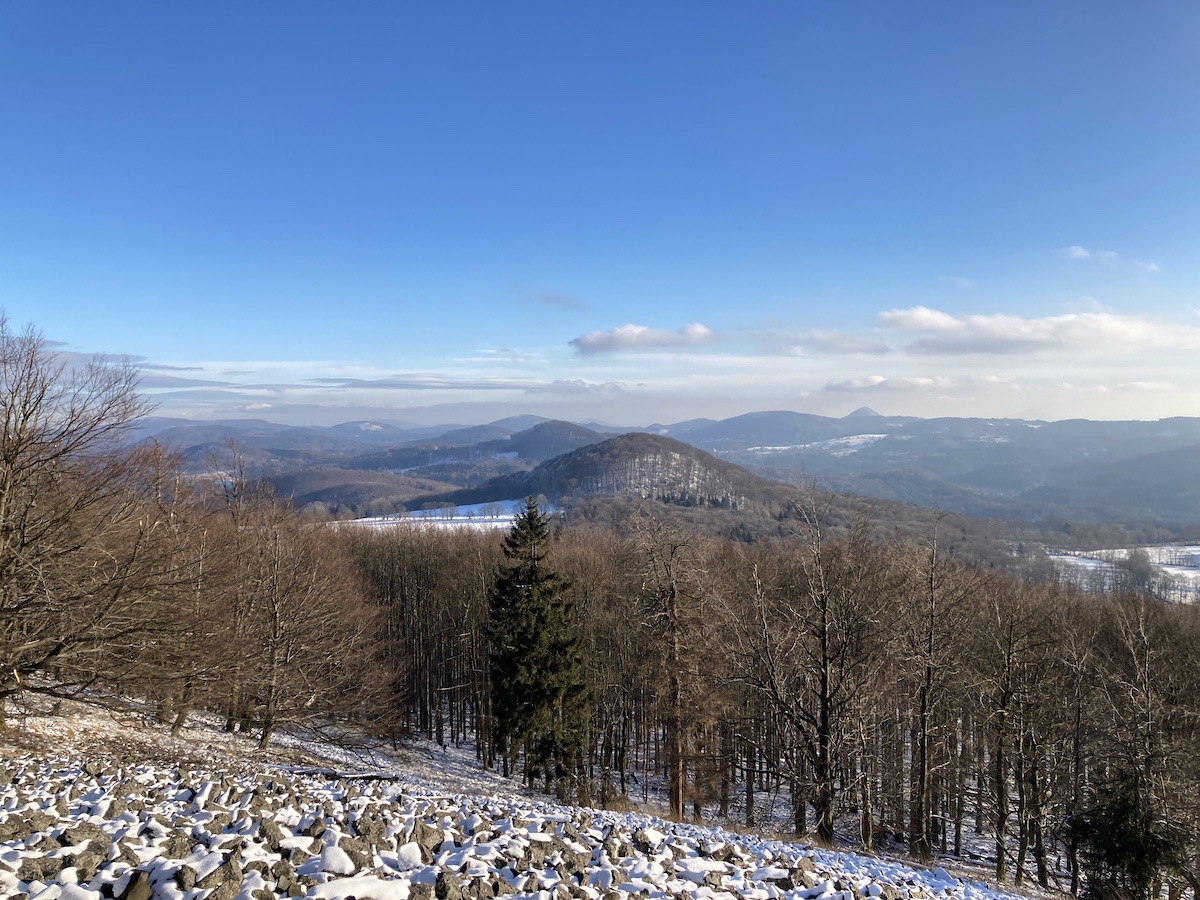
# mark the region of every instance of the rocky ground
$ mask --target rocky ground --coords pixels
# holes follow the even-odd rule
[[[900,862],[727,832],[719,828],[665,822],[650,815],[572,808],[471,783],[469,795],[430,782],[430,772],[451,771],[459,763],[426,759],[407,773],[399,763],[359,772],[299,765],[306,753],[296,748],[268,756],[230,753],[230,746],[189,738],[175,742],[147,727],[133,728],[143,740],[62,715],[42,723],[39,740],[9,743],[0,772],[0,896],[41,900],[97,898],[207,900],[268,900],[275,897],[374,898],[381,900],[477,900],[509,896],[542,900],[614,900],[619,897],[778,900],[943,900],[993,900],[1000,895],[979,882],[956,879],[942,869],[920,870]]]

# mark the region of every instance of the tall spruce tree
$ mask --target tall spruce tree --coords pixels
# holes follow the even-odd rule
[[[544,562],[551,538],[547,522],[533,498],[528,498],[505,540],[503,550],[506,560],[496,575],[489,593],[489,666],[492,690],[493,736],[508,775],[516,752],[523,747],[525,756],[525,776],[530,785],[539,773],[554,781],[561,797],[569,793],[570,777],[580,757],[587,701],[585,671],[568,583]]]

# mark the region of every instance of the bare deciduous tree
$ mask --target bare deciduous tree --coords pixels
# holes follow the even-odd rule
[[[30,327],[17,334],[0,315],[0,588],[0,702],[28,685],[31,674],[51,667],[64,677],[84,680],[92,674],[87,657],[112,648],[116,641],[140,641],[156,621],[136,609],[150,597],[147,587],[164,576],[151,552],[159,520],[147,503],[147,486],[155,465],[152,447],[126,445],[133,424],[149,410],[136,391],[137,373],[129,364],[96,358],[78,362],[56,355],[42,335]]]

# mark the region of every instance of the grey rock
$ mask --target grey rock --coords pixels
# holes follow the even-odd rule
[[[161,843],[160,848],[163,854],[168,858],[179,859],[188,855],[193,846],[193,842],[189,835],[177,829],[173,829]]]
[[[356,824],[356,830],[358,835],[368,846],[377,849],[387,846],[386,833],[386,824],[382,821],[373,817],[368,818],[360,818]]]
[[[140,865],[140,859],[128,842],[127,838],[118,843],[119,850],[117,859],[133,867]]]
[[[445,835],[441,830],[433,827],[421,820],[417,820],[414,825],[410,839],[421,847],[423,851],[428,850],[431,854],[443,842]]]
[[[434,887],[434,896],[439,900],[466,900],[466,896],[456,880],[450,873],[443,870],[438,872],[436,883]]]
[[[284,879],[291,881],[294,877],[295,872],[293,866],[287,861],[282,859],[272,865],[270,869],[271,876],[278,882]]]
[[[66,846],[72,846],[88,842],[97,849],[102,846],[107,847],[110,842],[109,836],[97,824],[86,822],[62,831],[61,839]]]
[[[327,830],[327,826],[324,817],[318,816],[301,832],[305,835],[313,837],[319,837]]]
[[[259,832],[269,850],[274,853],[280,852],[280,846],[285,837],[284,831],[274,819],[270,818],[263,818],[260,823],[259,828]]]
[[[91,881],[106,858],[106,853],[99,852],[90,848],[72,858],[71,862],[77,870],[80,883]]]
[[[656,849],[656,845],[649,837],[644,830],[639,829],[633,834],[632,842],[635,849],[640,853],[646,855],[652,854]]]
[[[370,851],[364,852],[354,849],[347,849],[346,852],[357,871],[369,870],[374,868],[374,859]]]
[[[230,883],[237,885],[241,882],[243,874],[239,859],[235,856],[230,858],[213,871],[197,882],[196,886],[203,889],[217,888]],[[238,893],[235,889],[234,894]]]
[[[149,872],[142,870],[135,870],[124,890],[119,897],[119,900],[151,900],[153,894]]]
[[[65,865],[64,859],[47,857],[27,857],[22,861],[17,873],[18,880],[28,882],[36,880],[45,882],[55,878]]]
[[[239,879],[228,881],[217,887],[205,900],[234,900],[240,892],[240,877]]]
[[[41,811],[37,811],[28,815],[26,819],[27,828],[26,835],[50,830],[55,821],[53,817]]]
[[[189,865],[180,865],[175,873],[174,879],[178,887],[183,891],[190,891],[196,886],[196,871]]]

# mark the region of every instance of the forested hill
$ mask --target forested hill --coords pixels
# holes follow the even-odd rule
[[[627,433],[556,456],[531,470],[495,477],[478,488],[453,492],[436,499],[462,504],[503,500],[524,496],[544,496],[552,500],[585,498],[600,495],[626,496],[690,506],[739,509],[780,503],[784,486],[756,476],[742,467],[721,460],[690,445],[660,435]]]

